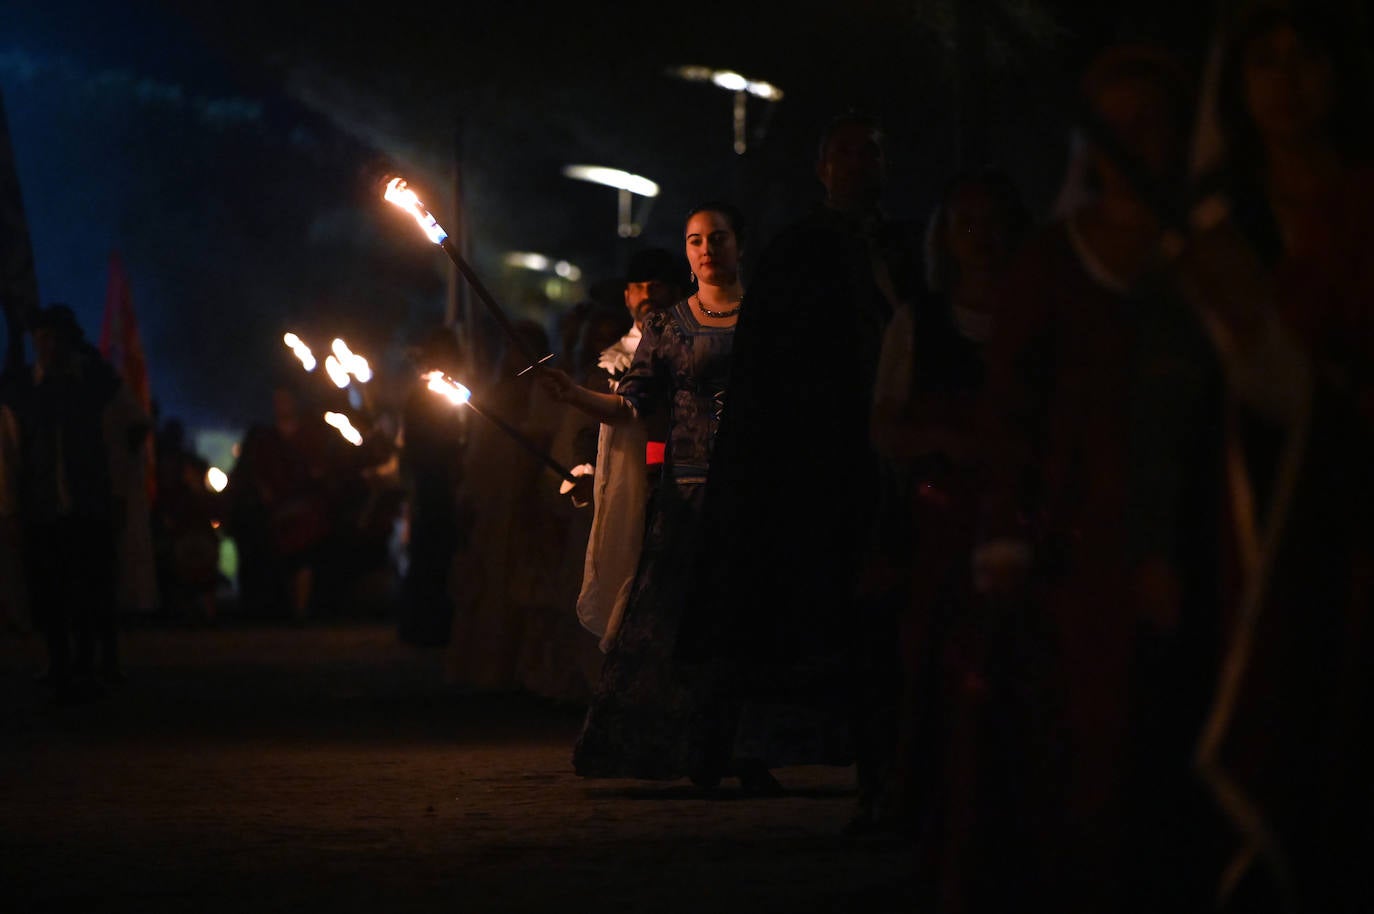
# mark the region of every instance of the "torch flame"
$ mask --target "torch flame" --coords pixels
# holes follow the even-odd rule
[[[435,370],[424,374],[422,378],[426,380],[428,389],[439,394],[447,399],[454,405],[463,405],[469,401],[471,394],[470,390],[463,385],[447,377],[443,372]]]
[[[325,361],[325,369],[332,382],[339,388],[344,388],[348,386],[350,382],[350,376],[348,372],[334,355],[328,355]]]
[[[338,430],[341,436],[347,441],[355,446],[360,446],[363,442],[363,437],[344,414],[333,412],[325,412],[324,417],[325,422]]]
[[[396,177],[387,182],[384,199],[412,215],[420,227],[434,244],[441,244],[449,236],[425,207],[413,190],[409,189],[404,179]]]
[[[369,364],[363,356],[352,352],[342,339],[336,338],[332,344],[332,349],[337,362],[345,373],[353,375],[359,382],[366,383],[371,380],[372,374]]]
[[[316,360],[308,346],[293,332],[286,332],[283,337],[283,341],[293,352],[300,361],[307,372],[312,372],[317,364]]]

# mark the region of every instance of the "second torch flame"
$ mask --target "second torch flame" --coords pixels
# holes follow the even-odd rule
[[[471,394],[470,390],[463,385],[450,379],[442,372],[437,370],[426,373],[422,376],[427,383],[427,389],[443,396],[455,405],[463,405],[469,401]]]
[[[354,446],[359,446],[364,442],[361,434],[351,423],[346,415],[332,411],[325,413],[324,418],[325,422],[337,429],[342,437]]]
[[[286,332],[283,337],[283,341],[293,352],[300,361],[307,372],[311,372],[315,369],[317,362],[309,347],[293,332]]]
[[[397,177],[387,182],[384,199],[411,214],[424,232],[434,244],[439,245],[448,237],[447,233],[409,187],[404,179]]]

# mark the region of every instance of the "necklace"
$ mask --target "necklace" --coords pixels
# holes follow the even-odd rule
[[[704,304],[698,294],[696,298],[699,310],[708,317],[718,319],[728,318],[736,315],[739,313],[742,301],[735,304],[735,307],[729,310],[719,312],[708,309]]]

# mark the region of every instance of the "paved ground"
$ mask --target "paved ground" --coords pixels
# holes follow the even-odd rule
[[[389,625],[374,621],[293,628],[228,623],[210,627],[139,627],[123,637],[129,682],[96,703],[57,709],[31,679],[42,660],[37,638],[0,635],[0,911],[282,911],[623,912],[915,911],[903,888],[912,851],[904,846],[846,841],[837,835],[853,805],[850,769],[796,768],[778,773],[791,793],[782,799],[704,798],[688,785],[580,780],[570,773],[569,757],[582,712],[517,695],[468,695],[442,682],[438,653],[401,646]]]

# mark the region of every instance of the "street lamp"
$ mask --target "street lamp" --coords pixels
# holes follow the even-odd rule
[[[643,219],[647,218],[648,203],[640,214],[640,218],[636,220],[632,211],[633,196],[637,195],[650,200],[659,195],[659,186],[650,179],[624,171],[603,166],[587,165],[567,165],[561,172],[567,177],[614,188],[618,191],[619,212],[618,233],[621,238],[637,237],[641,233]]]
[[[669,74],[691,82],[709,82],[720,88],[734,93],[734,152],[741,155],[747,151],[747,131],[746,126],[747,102],[750,95],[771,102],[779,102],[783,96],[781,89],[765,81],[751,79],[731,70],[718,70],[701,66],[683,66],[668,70]]]

